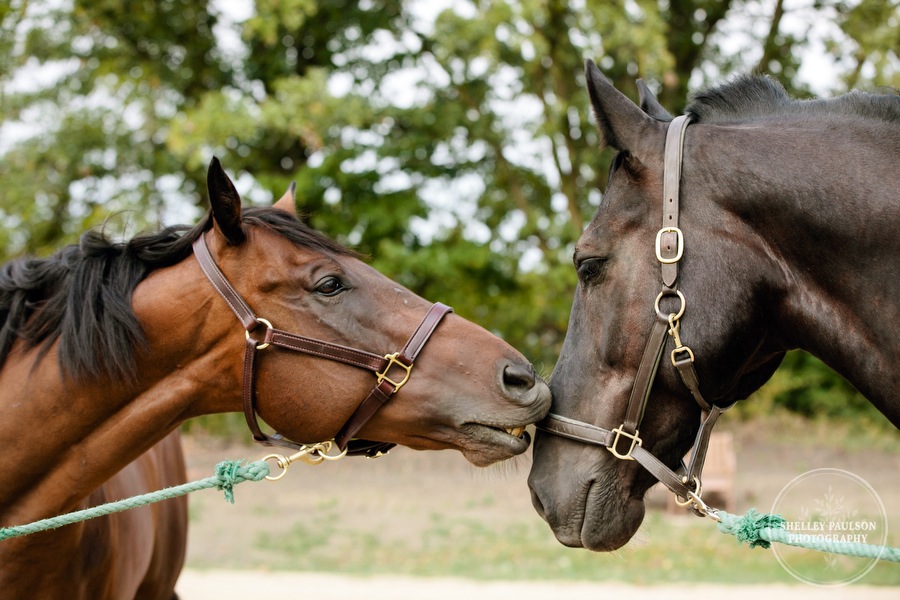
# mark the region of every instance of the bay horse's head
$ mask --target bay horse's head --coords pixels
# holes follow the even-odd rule
[[[721,175],[700,166],[714,149],[701,125],[688,126],[684,146],[684,179],[681,183],[683,238],[676,218],[664,223],[664,160],[671,117],[642,86],[641,108],[615,89],[589,60],[586,70],[588,90],[603,142],[618,151],[610,171],[607,188],[596,216],[575,245],[574,260],[578,281],[564,345],[550,380],[553,399],[552,413],[535,439],[534,462],[529,480],[534,505],[564,545],[604,551],[619,548],[633,536],[644,517],[644,493],[658,480],[670,479],[698,432],[702,404],[725,406],[757,389],[776,369],[784,353],[762,333],[767,305],[760,295],[772,292],[765,248],[747,239],[739,217],[713,206]],[[701,382],[695,393],[677,372],[683,367]],[[684,339],[685,349],[670,354]],[[675,265],[675,276],[663,272]],[[675,147],[682,144],[675,130]]]
[[[204,355],[216,357],[216,371],[227,365],[226,378],[210,369],[195,376],[215,378],[227,397],[212,407],[209,400],[197,413],[240,409],[243,389],[243,409],[258,441],[269,442],[289,440],[303,444],[337,438],[342,448],[351,437],[424,449],[459,449],[473,464],[486,465],[524,452],[530,443],[523,427],[543,417],[550,405],[549,389],[521,354],[490,332],[422,298],[371,268],[348,250],[317,233],[296,217],[292,190],[270,208],[242,208],[240,196],[216,159],[207,174],[212,212],[193,249],[198,260],[183,261],[174,275],[167,268],[152,273],[135,292],[136,310],[149,332],[164,318],[163,334],[180,326],[179,317],[199,321]],[[271,436],[255,428],[257,414],[281,435]],[[253,355],[248,368],[247,352]]]

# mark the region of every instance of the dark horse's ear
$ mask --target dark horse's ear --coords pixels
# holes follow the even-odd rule
[[[618,150],[627,152],[642,162],[653,153],[658,153],[661,147],[659,135],[665,136],[665,126],[646,114],[634,103],[611,84],[591,60],[585,62],[585,76],[595,118],[605,144]]]
[[[640,107],[646,114],[658,120],[667,122],[675,118],[660,104],[655,96],[642,79],[638,79],[636,83],[638,88]]]
[[[296,181],[292,181],[288,189],[284,194],[272,207],[283,210],[293,215],[297,216],[295,195],[296,185]]]
[[[216,227],[231,245],[238,245],[244,241],[245,235],[241,223],[241,199],[235,187],[225,172],[217,158],[213,157],[208,169],[207,182],[214,223]]]

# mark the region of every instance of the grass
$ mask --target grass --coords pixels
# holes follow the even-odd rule
[[[192,568],[259,568],[366,576],[388,574],[433,577],[462,577],[481,580],[533,580],[620,581],[643,585],[702,582],[741,585],[767,583],[798,584],[779,562],[773,551],[739,545],[733,537],[719,533],[711,521],[685,515],[671,516],[657,508],[649,511],[637,538],[616,553],[598,553],[563,547],[531,509],[521,512],[506,510],[510,501],[497,495],[499,487],[485,486],[455,505],[448,499],[446,510],[419,501],[404,502],[401,490],[384,490],[392,484],[377,477],[363,481],[351,476],[347,491],[331,479],[316,493],[285,497],[285,487],[278,488],[281,501],[254,507],[248,519],[253,525],[240,535],[240,550],[195,556]],[[822,460],[796,457],[800,448],[815,458],[825,452],[827,462],[854,470],[860,459],[875,465],[868,473],[879,474],[893,532],[898,529],[893,505],[898,501],[896,484],[884,470],[895,468],[900,441],[897,431],[878,428],[862,431],[858,423],[851,426],[833,422],[812,422],[784,414],[776,416],[728,424],[744,443],[747,457],[778,444],[784,450],[757,461],[757,471],[771,459],[786,464],[793,460],[811,461],[810,466],[786,465],[767,490],[757,491],[758,497],[745,501],[763,510],[793,474],[822,464]],[[900,565],[881,562],[858,582],[867,585],[900,586]],[[810,550],[791,555],[791,565],[804,573],[815,572],[827,556]],[[206,519],[207,502],[221,502],[221,498],[192,498],[192,532]],[[350,518],[363,506],[384,507],[370,514],[389,517],[387,526]],[[844,566],[866,564],[864,559],[846,559]],[[749,458],[738,471],[750,473]],[[401,462],[377,464],[392,469]],[[890,535],[891,542],[897,546],[897,534]],[[406,476],[418,484],[414,474]]]
[[[498,530],[489,523],[471,518],[452,520],[437,514],[432,515],[431,522],[415,545],[395,540],[387,544],[371,533],[341,530],[337,512],[323,518],[316,526],[298,525],[277,535],[259,535],[254,543],[272,557],[267,563],[271,569],[325,572],[366,576],[386,573],[417,576],[456,576],[482,580],[541,580],[622,581],[642,585],[704,582],[729,584],[798,583],[779,563],[771,550],[749,548],[718,532],[710,522],[688,517],[667,517],[658,513],[650,513],[640,535],[642,540],[612,554],[599,554],[561,547],[541,523],[530,522],[515,523]],[[881,562],[860,581],[869,585],[900,585],[900,567]],[[801,573],[814,569],[824,558],[817,553],[810,552],[791,562]],[[853,569],[867,563],[853,562]]]

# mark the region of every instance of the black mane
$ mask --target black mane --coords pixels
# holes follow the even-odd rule
[[[790,98],[785,89],[775,80],[766,76],[741,76],[730,82],[694,95],[686,110],[697,122],[716,123],[734,123],[780,115],[851,115],[900,124],[900,95],[893,91],[882,94],[878,94],[855,91],[836,98],[824,100],[797,100]]]
[[[196,226],[172,226],[155,233],[139,235],[124,243],[114,243],[101,232],[92,230],[83,234],[79,243],[65,247],[46,258],[22,258],[11,261],[0,268],[0,367],[4,363],[15,341],[23,339],[28,350],[41,345],[41,357],[59,340],[58,360],[63,373],[76,379],[106,375],[111,377],[129,379],[134,377],[136,365],[135,351],[147,342],[131,305],[131,297],[136,286],[154,270],[177,264],[192,254],[192,243],[213,224],[210,214]],[[300,246],[331,254],[348,255],[352,252],[305,225],[287,212],[271,208],[252,207],[242,210],[243,224],[269,229]]]

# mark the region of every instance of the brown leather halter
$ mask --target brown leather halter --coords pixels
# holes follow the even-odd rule
[[[689,506],[697,515],[717,518],[714,510],[702,501],[701,474],[712,429],[724,409],[711,404],[704,399],[699,389],[699,381],[693,365],[694,357],[692,350],[680,341],[680,321],[685,309],[685,297],[676,287],[678,264],[684,251],[684,235],[678,227],[680,184],[684,137],[690,118],[687,114],[674,118],[669,126],[665,144],[663,223],[656,237],[656,257],[661,265],[662,289],[655,302],[656,318],[639,364],[623,423],[610,430],[552,413],[536,426],[544,431],[584,443],[606,447],[616,458],[637,461],[682,500],[676,500],[681,506]],[[676,473],[645,449],[639,436],[639,427],[662,356],[669,335],[674,339],[675,346],[670,355],[671,361],[702,411],[701,424],[695,440],[689,466],[682,464]],[[677,313],[664,314],[660,309],[660,301],[666,297],[677,297],[681,303]]]
[[[334,438],[336,446],[349,455],[382,456],[396,444],[356,439],[351,439],[374,415],[409,379],[416,358],[445,315],[453,309],[439,302],[433,305],[401,351],[383,356],[275,329],[268,320],[258,317],[224,276],[212,257],[202,234],[193,244],[194,253],[206,277],[236,315],[245,329],[246,337],[243,377],[243,411],[254,440],[264,445],[303,450],[309,446],[291,441],[280,434],[267,435],[261,429],[256,416],[254,382],[256,353],[271,345],[348,364],[371,371],[376,375],[376,384]],[[265,332],[261,339],[249,335],[261,325],[265,326]]]

